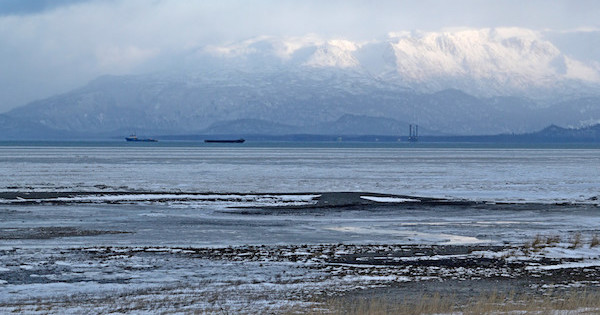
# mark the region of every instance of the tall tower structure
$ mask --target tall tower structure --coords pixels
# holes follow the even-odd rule
[[[414,125],[410,124],[409,127],[409,134],[408,141],[411,142],[417,142],[418,140],[418,125],[416,124]]]

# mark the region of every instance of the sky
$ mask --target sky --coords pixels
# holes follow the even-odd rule
[[[172,66],[184,55],[207,45],[216,45],[238,41],[262,35],[279,36],[300,36],[313,33],[328,38],[345,38],[353,40],[366,40],[384,38],[389,32],[413,30],[434,31],[452,28],[522,27],[545,32],[550,40],[562,50],[579,58],[600,58],[600,0],[573,0],[551,1],[547,0],[513,1],[454,0],[390,1],[255,0],[251,1],[233,0],[207,1],[161,0],[0,0],[0,113],[35,100],[52,96],[84,85],[98,76],[143,73],[163,70]]]

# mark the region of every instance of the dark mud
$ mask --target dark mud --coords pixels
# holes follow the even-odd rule
[[[415,294],[427,292],[452,293],[457,287],[466,293],[486,289],[500,291],[532,292],[572,286],[600,289],[600,266],[549,269],[545,270],[527,268],[533,266],[550,266],[578,260],[569,258],[534,258],[513,260],[509,255],[495,258],[482,257],[481,252],[499,252],[517,248],[513,246],[421,245],[358,245],[332,244],[330,245],[315,245],[247,246],[216,248],[146,247],[98,247],[62,249],[59,255],[65,257],[83,257],[87,260],[96,261],[103,261],[124,256],[166,259],[170,256],[217,261],[256,262],[270,263],[279,262],[289,262],[296,263],[298,267],[320,270],[332,278],[350,276],[366,276],[389,277],[378,284],[384,285],[385,289],[380,288],[360,290],[356,294],[384,292],[390,290],[411,292],[420,287]],[[15,250],[5,250],[0,252],[7,257]]]
[[[107,234],[118,234],[129,233],[131,232],[119,231],[95,230],[88,230],[71,227],[34,227],[30,228],[0,228],[0,240],[38,239],[47,239],[63,237],[86,236],[93,236]]]
[[[491,294],[510,295],[535,295],[583,290],[589,292],[600,292],[600,266],[568,268],[545,270],[528,269],[529,266],[554,265],[577,259],[564,259],[534,258],[515,261],[507,257],[491,258],[481,257],[478,253],[483,251],[492,252],[499,252],[515,248],[506,246],[451,246],[375,245],[339,245],[268,247],[264,246],[214,249],[188,249],[188,255],[210,259],[218,259],[252,261],[287,261],[310,264],[312,268],[326,272],[330,278],[343,277],[381,277],[392,276],[392,280],[371,283],[348,291],[324,290],[322,293],[324,297],[333,295],[351,300],[376,298],[394,302],[418,301],[425,296],[438,295],[444,297],[451,297],[460,303],[467,303],[478,297]]]

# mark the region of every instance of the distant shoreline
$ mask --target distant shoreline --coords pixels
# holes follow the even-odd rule
[[[0,203],[16,205],[43,204],[79,204],[83,203],[108,204],[139,202],[170,202],[200,200],[207,202],[216,201],[234,201],[247,196],[257,197],[266,196],[281,197],[292,196],[305,199],[305,203],[289,205],[283,204],[268,206],[236,206],[231,208],[242,209],[248,211],[261,209],[261,213],[270,211],[303,210],[352,209],[363,207],[389,207],[400,210],[404,208],[424,208],[444,206],[465,209],[472,208],[493,210],[494,209],[514,210],[525,209],[529,210],[544,209],[548,210],[555,209],[586,207],[597,207],[598,199],[594,197],[584,202],[551,202],[497,201],[473,200],[450,198],[439,198],[354,191],[348,192],[204,192],[160,191],[133,191],[129,190],[119,191],[100,190],[94,191],[27,191],[22,187],[18,190],[0,191]]]
[[[600,149],[600,142],[528,142],[524,141],[518,142],[453,141],[436,141],[432,138],[426,138],[417,142],[400,141],[387,138],[375,138],[371,139],[357,138],[344,138],[340,141],[326,138],[309,140],[283,139],[271,139],[255,138],[251,136],[246,138],[245,143],[206,143],[201,139],[197,140],[191,139],[170,139],[158,138],[160,142],[127,142],[115,139],[100,139],[36,140],[0,140],[0,148],[5,147],[111,147],[134,148],[153,148],[186,147],[227,148],[235,149],[250,148],[260,148],[264,147],[271,148],[277,147],[284,148],[389,148],[458,149]]]

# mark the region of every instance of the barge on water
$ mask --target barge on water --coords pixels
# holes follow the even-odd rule
[[[244,143],[245,141],[245,139],[240,139],[224,140],[220,140],[208,139],[203,141],[206,143]]]
[[[158,142],[158,140],[151,138],[139,138],[134,134],[131,135],[125,138],[125,140],[129,142]]]

